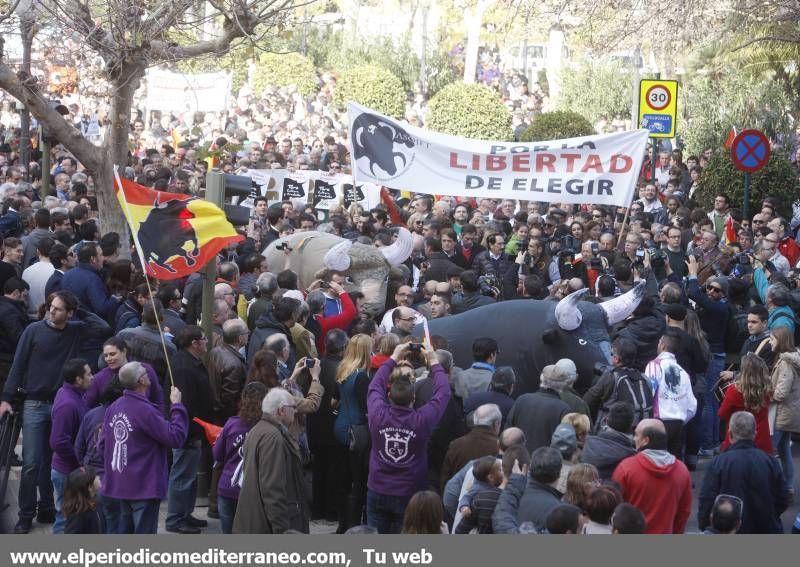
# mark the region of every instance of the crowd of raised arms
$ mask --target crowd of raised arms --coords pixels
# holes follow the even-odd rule
[[[391,204],[318,210],[303,202],[256,199],[244,240],[219,254],[210,336],[200,326],[203,277],[145,282],[134,245],[99,224],[94,180],[75,158],[56,146],[49,196],[40,197],[41,165],[23,164],[8,145],[1,146],[0,375],[3,413],[21,418],[21,455],[3,455],[4,465],[21,464],[16,534],[53,522],[53,533],[157,533],[162,508],[166,532],[201,533],[209,522],[194,515],[199,474],[211,481],[206,517],[219,520],[222,533],[309,533],[311,522],[346,533],[685,533],[695,502],[697,531],[709,533],[779,533],[800,528],[780,518],[795,500],[792,436],[800,433],[800,357],[796,345],[800,248],[788,204],[765,199],[749,218],[723,193],[707,211],[693,200],[701,169],[716,149],[695,157],[664,150],[644,173],[631,208],[411,195],[390,189]],[[318,122],[302,130],[291,115],[274,117],[269,108],[247,109],[235,120],[201,123],[218,148],[215,165],[225,172],[277,168],[349,172],[349,154],[338,126],[312,105],[307,113]],[[545,352],[525,354],[543,361],[533,377],[500,363],[507,345],[490,331],[504,301],[551,303],[562,334],[576,329],[561,321],[571,308],[604,356],[591,379],[581,379],[576,356],[550,360]],[[197,139],[170,136],[175,125],[132,123],[132,153],[124,175],[147,187],[178,193],[201,193],[207,169]],[[292,260],[292,235],[311,231],[336,236],[393,257],[402,244],[412,251],[392,264],[381,290],[321,261],[314,275],[300,274]],[[520,337],[545,333],[545,322],[532,320],[513,331]],[[462,328],[457,344],[436,332],[448,321]],[[487,325],[463,324],[476,308]],[[257,141],[233,146],[226,137]],[[693,488],[691,471],[702,470]]]

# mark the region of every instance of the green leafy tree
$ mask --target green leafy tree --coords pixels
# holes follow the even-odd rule
[[[306,95],[313,93],[318,89],[319,82],[313,62],[307,58],[297,53],[278,54],[274,53],[262,53],[258,59],[252,80],[254,92],[261,93],[266,86],[284,86],[295,85],[301,94]]]
[[[511,128],[511,114],[500,97],[494,90],[482,85],[459,83],[445,86],[430,102],[427,115],[426,126],[432,130],[443,133],[477,139],[505,141],[513,141],[513,132]]]
[[[780,151],[772,153],[769,161],[766,166],[751,176],[750,199],[750,215],[756,212],[761,201],[768,196],[775,198],[779,204],[779,210],[782,215],[791,217],[791,203],[797,198],[799,186],[796,173],[787,155]],[[721,193],[728,194],[733,207],[743,208],[744,174],[734,167],[729,151],[717,151],[699,178],[699,186],[694,195],[694,199],[707,210],[711,210],[715,196]]]
[[[353,101],[368,107],[388,116],[399,118],[403,117],[405,110],[406,95],[401,82],[395,75],[385,69],[370,65],[366,65],[348,69],[339,77],[334,94],[334,102],[341,107],[345,107],[348,101]]]
[[[559,99],[556,106],[560,110],[570,110],[578,113],[587,118],[590,122],[595,123],[602,119],[610,120],[630,117],[631,95],[631,84],[630,75],[624,73],[620,65],[613,63],[584,63],[576,70],[562,73],[562,80]]]
[[[707,148],[721,148],[731,128],[735,126],[738,130],[753,128],[761,130],[771,139],[785,139],[793,132],[790,111],[792,100],[783,89],[777,88],[771,72],[756,75],[740,73],[735,68],[725,67],[717,73],[696,76],[687,84],[679,103],[683,108],[683,118],[679,132],[683,138],[689,154],[696,154]]]
[[[544,113],[536,117],[532,125],[525,130],[520,137],[520,141],[529,142],[552,140],[586,136],[591,135],[595,133],[593,126],[584,116],[576,112],[568,111],[554,111]]]

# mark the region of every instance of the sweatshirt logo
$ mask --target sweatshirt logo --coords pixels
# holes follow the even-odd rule
[[[117,472],[123,472],[127,464],[127,441],[130,433],[133,429],[126,414],[122,413],[116,413],[109,424],[112,429],[114,437],[114,445],[111,460],[111,470]]]
[[[399,463],[408,457],[410,440],[415,436],[414,432],[409,430],[394,428],[388,428],[380,431],[384,438],[384,454],[395,463]]]

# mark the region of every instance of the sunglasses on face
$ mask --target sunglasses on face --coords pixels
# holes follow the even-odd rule
[[[721,288],[711,285],[709,285],[705,287],[707,291],[713,291],[719,293],[722,291]]]

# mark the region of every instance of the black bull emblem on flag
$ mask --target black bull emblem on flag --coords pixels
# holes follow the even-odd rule
[[[400,150],[404,146],[412,149],[415,145],[413,139],[401,128],[379,117],[367,113],[363,113],[354,120],[352,128],[353,147],[355,161],[365,156],[369,161],[370,172],[374,175],[374,165],[378,166],[388,174],[394,176],[397,172],[396,158],[402,159],[402,167],[407,167],[407,156],[401,151],[394,151],[396,143],[400,145]]]
[[[195,265],[199,249],[197,236],[194,228],[188,220],[195,218],[195,214],[186,207],[194,198],[183,200],[176,199],[161,203],[157,196],[152,208],[144,221],[139,224],[138,239],[142,249],[141,254],[146,263],[152,263],[172,273],[178,271],[166,262],[176,256],[184,258],[186,265],[190,267]],[[192,245],[192,251],[187,251],[185,247],[188,242]]]

